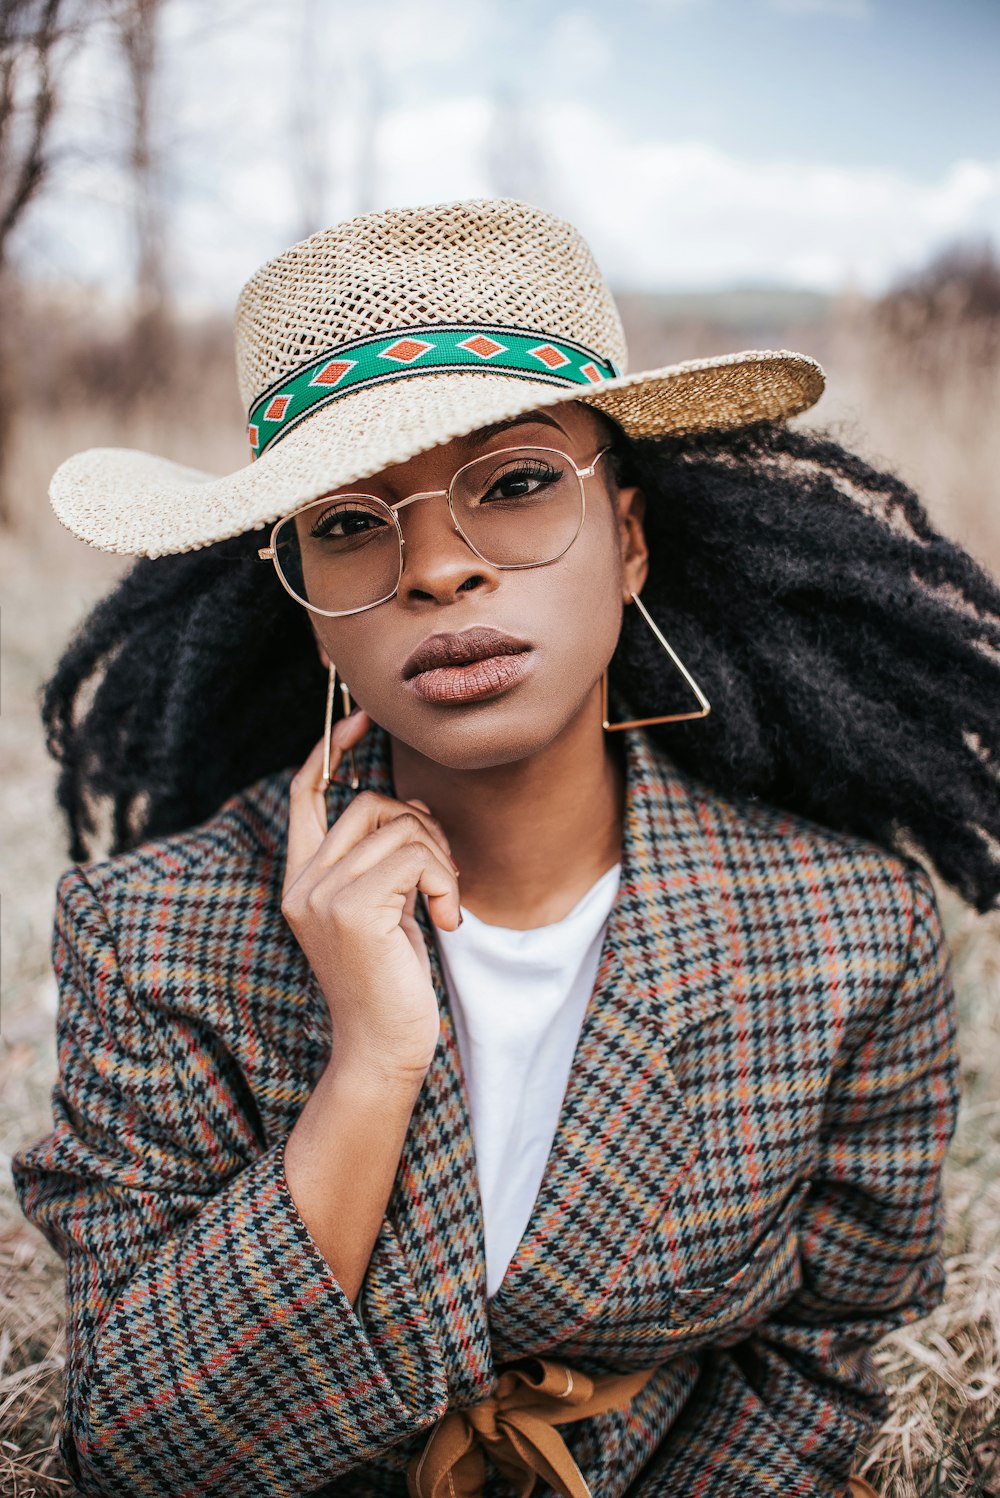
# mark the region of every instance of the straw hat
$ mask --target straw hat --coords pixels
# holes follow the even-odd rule
[[[732,428],[763,419],[784,419],[814,404],[825,384],[817,362],[792,352],[747,351],[626,375],[626,344],[615,303],[584,240],[572,225],[514,199],[491,199],[371,213],[316,234],[267,263],[245,284],[236,309],[236,350],[241,394],[247,408],[251,462],[224,478],[130,449],[94,449],[73,456],[56,471],[49,493],[64,526],[100,550],[150,556],[189,550],[267,524],[307,501],[488,424],[572,398],[602,409],[633,437]]]

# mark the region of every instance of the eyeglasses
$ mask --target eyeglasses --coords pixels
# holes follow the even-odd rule
[[[396,593],[403,573],[405,546],[398,512],[419,500],[446,496],[454,528],[477,557],[502,570],[541,567],[560,559],[572,545],[584,522],[586,503],[584,480],[594,475],[599,460],[611,449],[604,447],[587,467],[580,468],[562,451],[545,447],[512,447],[476,458],[455,473],[447,490],[419,492],[392,504],[365,493],[339,494],[308,502],[275,523],[268,546],[257,550],[260,559],[273,561],[281,583],[294,599],[313,612],[330,618],[362,612],[391,599]]]

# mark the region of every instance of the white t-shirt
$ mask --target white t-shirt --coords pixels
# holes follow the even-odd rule
[[[463,923],[455,932],[436,931],[470,1103],[478,1176],[484,1216],[488,1296],[496,1292],[528,1222],[550,1151],[582,1021],[595,981],[606,924],[618,890],[620,864],[608,869],[561,922],[521,931],[488,925],[463,909]]]

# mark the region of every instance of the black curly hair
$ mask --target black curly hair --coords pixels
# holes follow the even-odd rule
[[[764,422],[735,433],[633,440],[615,430],[616,473],[646,490],[650,572],[642,599],[709,697],[713,712],[703,720],[651,730],[676,762],[725,794],[755,797],[897,851],[923,850],[946,883],[984,912],[1000,895],[1000,588],[965,551],[935,531],[916,496],[895,476],[872,468],[830,436]],[[321,723],[325,689],[307,616],[259,566],[258,531],[190,553],[139,562],[85,621],[44,692],[43,713],[49,748],[60,763],[57,798],[68,819],[73,859],[92,857],[97,843],[97,807],[106,800],[111,807],[110,852],[193,825],[254,779],[303,760]],[[611,667],[612,678],[637,717],[691,705],[674,668],[631,607]]]

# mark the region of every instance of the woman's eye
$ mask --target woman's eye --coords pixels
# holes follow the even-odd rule
[[[562,474],[548,464],[532,462],[520,465],[494,478],[480,500],[483,504],[500,500],[519,499],[534,496],[549,485],[558,482]]]
[[[376,529],[384,528],[386,523],[382,518],[364,510],[352,509],[332,509],[323,512],[310,526],[309,535],[311,539],[349,539],[365,535]]]

